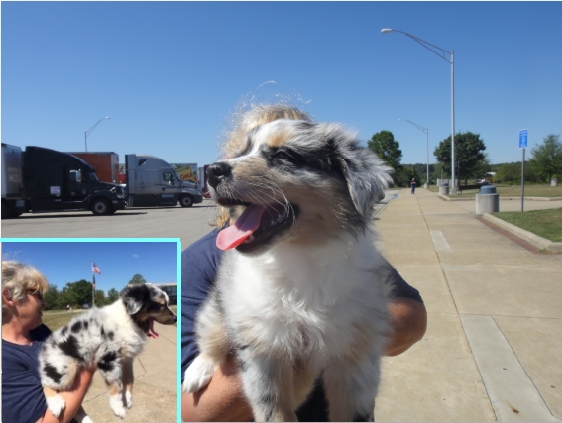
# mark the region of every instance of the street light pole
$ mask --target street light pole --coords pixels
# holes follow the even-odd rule
[[[102,120],[106,119],[110,119],[110,117],[108,116],[104,118],[102,118],[95,123],[89,130],[85,131],[85,152],[87,152],[87,137],[95,128]]]
[[[424,188],[428,188],[429,184],[429,163],[428,142],[428,129],[424,128],[417,124],[405,119],[398,119],[398,121],[405,121],[409,123],[418,129],[426,134],[426,160],[427,164],[426,171],[426,183]]]
[[[419,38],[411,34],[399,30],[391,29],[381,29],[382,34],[386,34],[392,32],[398,32],[403,34],[410,38],[430,51],[436,54],[444,60],[451,64],[451,177],[452,181],[450,194],[456,194],[457,192],[455,184],[455,142],[454,143],[455,128],[454,93],[454,51],[445,50]],[[450,59],[446,58],[446,54],[450,54]]]

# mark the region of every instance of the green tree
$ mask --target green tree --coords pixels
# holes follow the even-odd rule
[[[105,296],[105,292],[102,290],[97,290],[96,288],[95,295],[95,304],[97,307],[101,307],[107,304]]]
[[[80,306],[85,303],[92,303],[92,283],[82,279],[82,280],[75,282],[71,283],[67,283],[60,294],[60,299],[59,304],[62,305],[70,304],[72,307]]]
[[[143,276],[139,274],[135,274],[128,283],[128,285],[138,285],[147,283],[146,279]]]
[[[393,133],[387,130],[380,131],[372,136],[371,140],[368,141],[368,147],[377,154],[377,156],[383,160],[396,171],[393,176],[395,184],[398,180],[398,175],[401,169],[400,161],[402,157],[402,153],[399,147],[399,143],[394,138]]]
[[[444,171],[443,164],[441,163],[436,163],[436,164],[431,166],[433,166],[433,170],[432,172],[430,167],[430,180],[435,181],[438,179],[443,179],[444,175]]]
[[[480,179],[484,178],[488,172],[492,170],[490,162],[487,156],[482,160],[474,167],[473,172],[469,177],[473,178]]]
[[[457,180],[459,184],[463,177],[466,185],[468,178],[483,164],[481,163],[487,156],[483,153],[486,148],[484,141],[480,139],[480,135],[469,132],[459,133],[455,135],[455,162]],[[439,163],[441,163],[445,172],[451,174],[451,136],[441,142],[435,149],[433,153]]]
[[[534,160],[530,160],[525,162],[525,180],[528,181],[535,183],[539,183],[543,182],[544,184],[544,180],[541,175],[540,170],[537,166]]]
[[[421,179],[416,166],[407,165],[402,167],[399,177],[400,186],[410,186],[410,182],[413,177],[417,183],[416,187],[419,187],[421,183]],[[423,178],[425,181],[425,172]]]
[[[513,184],[520,183],[521,169],[521,162],[516,162],[514,163],[504,163],[498,166],[495,177],[495,183],[508,183]]]
[[[533,163],[533,168],[547,183],[555,175],[562,174],[562,143],[560,140],[560,135],[549,134],[546,138],[543,139],[543,143],[538,145],[531,150],[531,155]]]
[[[46,311],[47,310],[61,309],[60,298],[60,294],[58,289],[56,285],[49,285],[48,289],[44,295],[45,307]]]
[[[118,300],[119,298],[119,293],[116,289],[112,288],[108,290],[107,296],[105,300],[106,304],[110,304]]]

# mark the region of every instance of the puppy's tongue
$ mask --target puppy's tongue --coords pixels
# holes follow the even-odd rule
[[[154,323],[153,319],[149,319],[148,327],[147,331],[147,335],[152,338],[158,338],[159,336],[159,334],[158,333],[154,331]]]
[[[222,250],[228,250],[236,247],[244,242],[259,227],[262,214],[264,213],[265,207],[260,205],[249,205],[244,211],[234,224],[224,229],[217,235],[216,246]]]

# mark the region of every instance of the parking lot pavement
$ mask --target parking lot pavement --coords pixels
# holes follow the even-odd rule
[[[82,405],[87,413],[95,423],[128,422],[140,422],[177,423],[177,359],[176,350],[177,342],[176,333],[177,329],[176,325],[169,326],[155,323],[155,329],[160,335],[158,339],[149,339],[144,351],[134,361],[134,368],[133,407],[127,410],[125,421],[116,417],[109,406],[107,390],[103,381],[97,372],[94,376],[93,381]]]
[[[24,214],[18,218],[1,221],[1,234],[3,238],[179,238],[184,247],[190,244],[211,230],[211,225],[216,215],[216,206],[209,200],[205,200],[201,203],[190,208],[172,207],[150,208],[133,208],[120,211],[108,216],[95,216],[90,212],[64,212],[52,213]]]
[[[559,352],[562,348],[562,308],[559,301],[562,295],[562,255],[546,254],[530,251],[482,222],[459,202],[442,201],[437,194],[419,188],[414,196],[404,189],[379,215],[376,224],[381,237],[382,253],[398,270],[405,280],[420,291],[428,312],[428,326],[424,338],[401,356],[383,359],[382,383],[375,413],[376,419],[384,421],[558,421],[562,416],[562,359]]]

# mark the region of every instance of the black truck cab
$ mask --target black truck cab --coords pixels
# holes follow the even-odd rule
[[[35,212],[44,211],[69,210],[90,210],[97,215],[111,214],[118,210],[125,208],[126,202],[122,187],[116,184],[100,182],[95,174],[96,169],[85,161],[72,155],[40,147],[28,147],[22,155],[22,171],[24,191],[28,204],[29,211]]]

